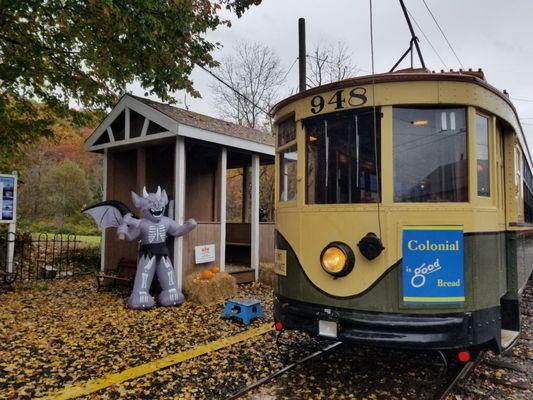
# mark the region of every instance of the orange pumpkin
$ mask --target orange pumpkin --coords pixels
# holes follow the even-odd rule
[[[210,270],[203,270],[201,274],[201,279],[203,280],[207,280],[211,279],[214,275]]]
[[[220,268],[216,267],[212,267],[210,270],[213,274],[217,274],[216,273],[220,272]]]

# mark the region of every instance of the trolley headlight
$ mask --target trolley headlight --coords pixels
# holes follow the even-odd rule
[[[349,246],[341,242],[332,242],[324,248],[320,256],[320,262],[323,270],[335,277],[343,277],[351,272],[355,263],[355,257],[353,252]]]

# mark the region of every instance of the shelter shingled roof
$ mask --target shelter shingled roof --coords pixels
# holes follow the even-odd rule
[[[275,142],[273,135],[253,128],[249,128],[222,120],[186,110],[167,104],[162,103],[141,97],[130,95],[136,99],[164,114],[179,123],[190,126],[202,129],[248,140],[267,145],[273,146]]]

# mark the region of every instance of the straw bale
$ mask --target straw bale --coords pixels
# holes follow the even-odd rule
[[[201,272],[195,272],[185,277],[183,288],[186,299],[191,302],[204,305],[217,302],[231,297],[235,297],[237,293],[237,286],[235,278],[229,274],[222,272],[215,273],[212,279],[206,280],[201,279]]]
[[[265,285],[272,287],[274,287],[275,277],[274,267],[274,263],[266,262],[261,262],[260,265],[259,278],[259,282]]]

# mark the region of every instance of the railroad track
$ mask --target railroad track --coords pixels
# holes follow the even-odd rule
[[[336,342],[295,361],[294,361],[267,376],[242,388],[228,397],[227,400],[233,400],[238,399],[269,382],[295,368],[334,350],[341,346],[343,342]],[[430,394],[427,400],[446,400],[457,384],[465,380],[480,362],[482,358],[480,352],[475,358],[465,363],[455,365],[447,369],[445,383],[434,394]]]
[[[241,389],[230,396],[226,400],[232,400],[240,398],[244,395],[274,379],[275,378],[284,374],[290,370],[309,361],[325,354],[339,347],[343,342],[336,342],[328,346],[296,361],[287,365],[282,368],[263,378]]]
[[[435,400],[446,400],[458,383],[464,381],[481,361],[482,359],[482,353],[478,353],[474,359],[469,361],[465,363],[452,368],[448,380],[441,390],[438,391],[433,398]]]

